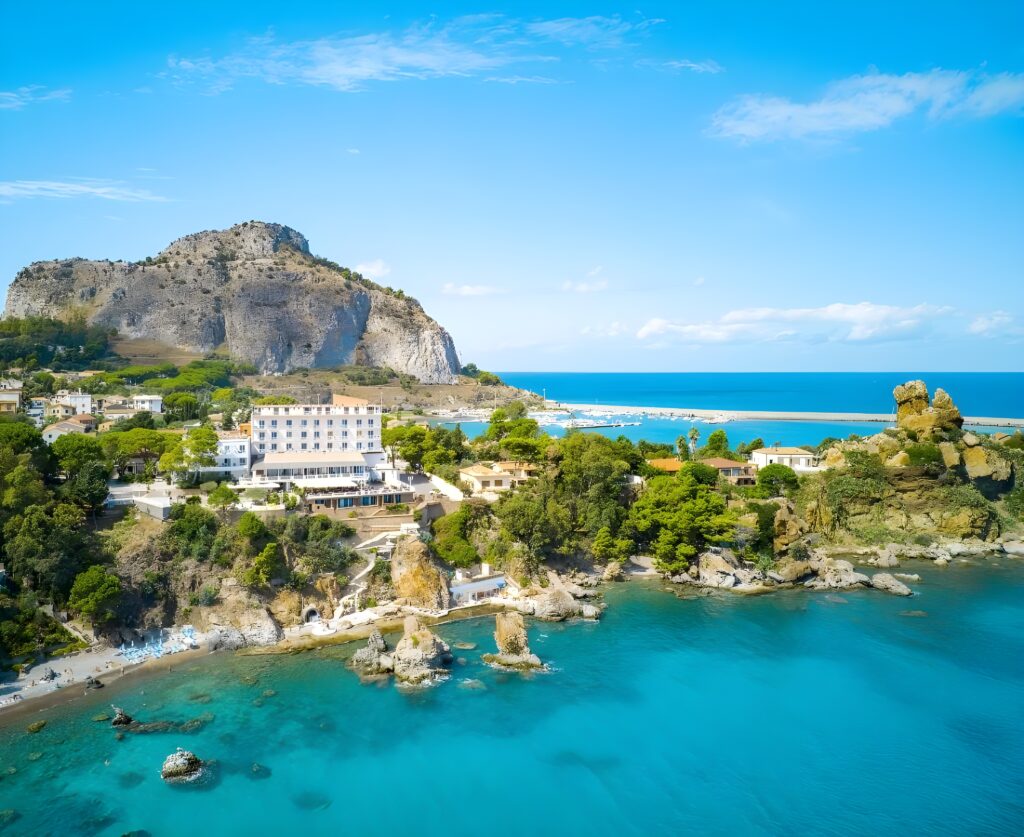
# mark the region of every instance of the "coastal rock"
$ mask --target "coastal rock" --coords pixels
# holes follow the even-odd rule
[[[389,291],[336,264],[311,256],[307,240],[299,232],[279,224],[251,221],[224,230],[195,233],[174,241],[154,259],[133,263],[74,259],[38,262],[18,272],[8,292],[5,314],[9,316],[67,316],[72,309],[93,324],[116,329],[121,337],[150,339],[201,354],[220,350],[236,359],[252,363],[265,374],[298,368],[352,364],[391,368],[429,383],[454,383],[461,367],[450,335],[413,298]]]
[[[449,646],[430,630],[422,625],[416,617],[409,616],[405,619],[403,636],[396,646],[392,656],[395,677],[401,682],[409,684],[421,684],[446,675],[446,669],[453,661]]]
[[[938,446],[943,459],[943,462],[946,468],[953,468],[961,465],[961,458],[959,450],[952,442],[945,441],[940,442]]]
[[[357,650],[350,660],[350,666],[363,675],[372,675],[390,672],[393,668],[393,660],[386,654],[387,644],[379,630],[374,628],[365,647]]]
[[[1010,490],[1014,485],[1012,462],[994,451],[978,445],[964,448],[963,455],[963,463],[968,476],[983,495],[990,499],[995,499]]]
[[[165,760],[161,769],[161,778],[170,783],[187,783],[195,781],[203,775],[204,768],[203,763],[195,754],[182,748],[177,748],[176,752],[169,755]]]
[[[909,587],[889,573],[875,573],[871,579],[871,586],[875,588],[894,595],[904,596],[908,596],[912,595],[912,591]]]
[[[114,712],[114,716],[111,722],[111,726],[116,727],[123,727],[132,725],[134,723],[134,719],[130,716],[120,707],[112,705],[111,707]]]
[[[536,618],[548,621],[561,621],[581,614],[581,607],[568,591],[556,588],[546,591],[533,599],[533,614]]]
[[[622,581],[624,578],[622,563],[617,561],[611,561],[606,566],[602,574],[602,580],[606,582]]]
[[[698,571],[697,580],[703,586],[719,588],[732,588],[736,583],[735,573],[741,568],[739,562],[732,551],[715,547],[707,550],[698,557],[697,562]]]
[[[817,576],[805,582],[805,587],[812,589],[843,589],[858,586],[865,586],[871,584],[868,576],[857,572],[849,561],[825,557],[819,560],[816,568]]]
[[[896,387],[893,392],[897,407],[897,422],[902,425],[902,420],[909,416],[921,414],[929,406],[929,396],[926,384],[921,380],[914,380]]]
[[[525,669],[543,667],[540,659],[530,650],[523,616],[517,612],[497,613],[495,637],[498,653],[484,655],[483,659],[485,663],[506,667]]]
[[[1002,544],[1005,554],[1016,557],[1024,557],[1024,542],[1018,541],[1007,541]]]
[[[980,439],[974,432],[968,432],[963,435],[962,440],[963,444],[967,447],[974,447],[980,445]]]
[[[450,607],[451,601],[447,576],[435,561],[428,546],[418,538],[407,536],[398,540],[391,561],[391,578],[397,597],[410,605],[432,610],[445,610]]]
[[[910,459],[909,454],[905,451],[899,451],[886,460],[885,465],[890,468],[902,468],[910,465]]]
[[[245,589],[232,577],[223,580],[217,603],[211,607],[200,609],[195,621],[200,628],[208,632],[208,646],[211,651],[220,649],[235,650],[245,647],[271,645],[283,638],[283,631],[271,615],[267,607],[254,595]]]
[[[782,553],[793,543],[800,539],[807,532],[807,524],[796,513],[792,501],[786,500],[780,503],[773,520],[773,547],[776,554]]]
[[[811,568],[809,562],[788,558],[784,558],[777,561],[773,568],[768,573],[769,577],[778,583],[793,583],[811,574]]]
[[[937,389],[930,405],[927,388],[923,381],[917,380],[896,387],[893,393],[897,403],[897,425],[899,429],[922,439],[961,428],[963,424],[963,418],[949,395],[943,389]]]

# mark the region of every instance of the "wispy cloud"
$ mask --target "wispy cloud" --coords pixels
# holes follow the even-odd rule
[[[31,85],[18,88],[12,91],[0,91],[0,110],[19,110],[31,104],[49,101],[69,101],[72,90],[65,88],[52,90],[40,85]]]
[[[875,72],[853,76],[830,84],[821,98],[807,102],[797,102],[781,96],[745,95],[724,106],[714,114],[709,132],[713,136],[730,138],[745,142],[796,139],[826,138],[881,129],[920,110],[934,120],[958,116],[980,118],[1002,113],[1021,113],[1024,108],[1024,74],[1005,73],[990,75],[975,71],[958,71],[935,69],[928,72],[896,75]]]
[[[667,60],[642,59],[636,62],[637,66],[651,68],[673,73],[690,72],[701,74],[718,74],[724,72],[725,68],[714,59],[694,60],[684,58]]]
[[[617,16],[525,21],[498,15],[477,15],[457,18],[445,23],[431,22],[402,29],[360,34],[335,35],[311,40],[278,41],[273,34],[253,38],[239,51],[221,56],[170,56],[166,76],[180,82],[200,82],[212,93],[224,92],[242,79],[255,79],[272,84],[304,84],[348,92],[363,90],[370,82],[484,76],[486,80],[508,83],[553,83],[556,79],[529,73],[497,73],[504,69],[556,62],[560,56],[550,54],[553,46],[609,51],[631,48],[633,39],[659,21],[642,18],[627,20]]]
[[[0,199],[8,202],[19,199],[38,198],[98,198],[106,200],[124,202],[167,202],[168,198],[154,194],[144,189],[139,189],[118,181],[95,179],[83,179],[70,181],[50,181],[30,180],[0,181]]]
[[[350,155],[359,155],[361,152],[360,148],[350,147],[345,150]]]
[[[1009,336],[1019,336],[1024,335],[1024,329],[1018,325],[1014,316],[1005,311],[998,310],[993,312],[977,316],[971,320],[967,329],[970,334],[986,337]]]
[[[905,307],[862,302],[854,304],[837,303],[815,308],[749,308],[729,311],[717,320],[700,322],[680,322],[659,318],[650,319],[637,332],[638,339],[645,340],[654,337],[671,338],[679,342],[692,343],[756,342],[794,340],[862,343],[903,339],[921,334],[933,321],[951,315],[954,309],[925,304]]]
[[[692,286],[698,287],[704,285],[706,281],[706,278],[702,276],[697,276],[692,282]]]
[[[562,291],[582,294],[586,294],[598,292],[607,289],[608,285],[607,280],[602,279],[598,279],[594,281],[565,281],[562,285]]]
[[[469,297],[476,297],[500,294],[504,292],[502,289],[486,285],[476,285],[447,283],[442,286],[442,293],[446,295]]]
[[[580,329],[580,334],[584,336],[603,338],[615,338],[627,333],[629,329],[625,325],[618,321],[614,321],[610,323],[601,325],[588,325]]]
[[[385,277],[391,273],[391,266],[382,259],[378,258],[368,262],[360,263],[355,266],[354,270],[365,277],[376,280]]]

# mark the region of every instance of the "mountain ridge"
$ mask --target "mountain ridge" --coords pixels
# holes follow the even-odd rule
[[[80,314],[93,323],[116,329],[121,336],[153,339],[187,350],[206,353],[221,349],[267,373],[345,364],[388,367],[432,384],[454,382],[461,366],[451,337],[411,296],[378,285],[329,260],[312,255],[307,239],[295,229],[276,223],[249,221],[228,228],[191,233],[175,240],[154,257],[131,263],[74,258],[36,262],[18,272],[8,291],[5,316],[48,316],[63,320]]]

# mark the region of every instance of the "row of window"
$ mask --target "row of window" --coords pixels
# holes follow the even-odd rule
[[[325,434],[329,439],[337,436],[341,438],[348,438],[350,432],[346,431],[338,431],[337,435],[333,431],[329,431]],[[305,439],[309,437],[309,431],[298,431],[298,438]],[[267,432],[261,432],[257,434],[257,439],[261,441],[267,438]],[[270,431],[269,439],[276,439],[280,436],[277,431]],[[283,438],[292,438],[293,434],[292,431],[285,431],[282,435]],[[320,431],[312,431],[312,438],[320,438],[321,434]],[[355,435],[361,439],[364,435],[364,431],[355,431]],[[371,438],[375,435],[373,431],[366,431],[366,436]]]
[[[278,427],[278,419],[270,419],[269,422],[261,418],[256,424],[257,428],[261,429],[268,425],[271,427]],[[300,423],[297,419],[294,423],[304,427],[311,425],[308,420],[303,419]],[[343,427],[347,427],[349,423],[347,419],[340,419],[338,424]],[[285,419],[284,426],[289,427],[293,426],[293,419]],[[326,426],[330,427],[334,425],[333,419],[327,419],[325,422]],[[321,423],[319,419],[314,419],[311,426],[318,427]],[[363,426],[363,419],[356,419],[356,426]],[[372,426],[374,423],[374,419],[368,419],[367,424]]]
[[[310,450],[317,451],[322,450],[327,451],[336,450],[345,451],[350,449],[349,442],[333,443],[328,442],[322,447],[320,442],[314,442],[311,447],[307,442],[301,442],[298,447],[289,442],[280,445],[276,442],[272,442],[268,445],[259,445],[259,451],[264,452],[265,450],[276,451]],[[368,444],[364,447],[364,442],[356,442],[354,448],[356,450],[373,450],[372,445]]]
[[[331,405],[315,406],[302,405],[298,406],[286,405],[282,406],[256,406],[253,411],[255,415],[340,415],[373,414],[379,412],[379,407],[373,405],[345,407]]]

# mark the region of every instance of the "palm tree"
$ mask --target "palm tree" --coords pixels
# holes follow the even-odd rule
[[[694,426],[691,426],[688,435],[691,453],[696,453],[697,442],[700,436],[700,430]]]

